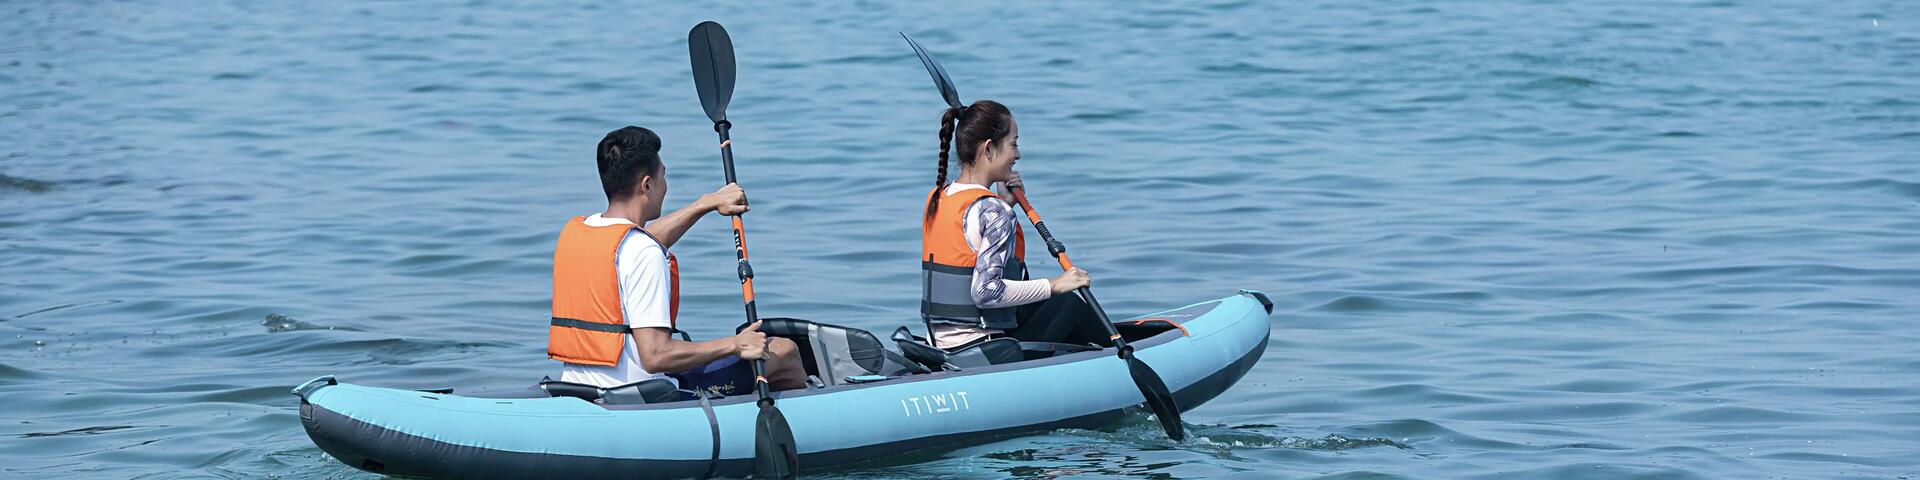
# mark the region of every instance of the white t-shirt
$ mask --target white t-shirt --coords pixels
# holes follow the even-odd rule
[[[670,270],[663,247],[644,232],[630,231],[616,251],[616,266],[622,315],[630,328],[672,328]],[[673,379],[662,374],[647,371],[642,364],[632,337],[628,336],[623,342],[623,350],[614,367],[564,363],[560,381],[611,387],[657,378]],[[595,214],[584,219],[586,226],[599,227],[634,223],[626,219],[608,218]]]

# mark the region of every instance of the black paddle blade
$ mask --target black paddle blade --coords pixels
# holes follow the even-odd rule
[[[755,478],[771,478],[788,479],[797,477],[798,463],[796,444],[790,427],[780,410],[775,405],[767,404],[761,408],[756,424],[755,453]]]
[[[914,50],[933,79],[937,87],[950,107],[961,107],[962,105],[957,94],[957,90],[945,70],[927,51],[902,31],[902,36]]]
[[[699,96],[706,114],[713,122],[718,123],[726,120],[726,111],[735,83],[735,58],[730,38],[726,31],[716,22],[706,21],[695,26],[689,33],[689,49],[694,79]]]
[[[1143,362],[1129,355],[1126,360],[1132,377],[1145,398],[1148,405],[1164,428],[1169,438],[1179,442],[1184,439],[1184,429],[1179,410],[1170,391],[1158,374]]]

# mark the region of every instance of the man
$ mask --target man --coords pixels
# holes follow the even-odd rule
[[[548,357],[565,362],[560,380],[606,388],[664,377],[686,389],[712,388],[731,395],[752,391],[754,378],[748,361],[765,357],[769,383],[775,390],[804,387],[804,370],[796,359],[797,347],[790,339],[765,337],[757,322],[734,336],[702,342],[679,341],[669,334],[676,328],[679,294],[678,265],[668,248],[709,211],[733,216],[749,211],[745,194],[737,184],[730,184],[663,218],[660,212],[667,189],[664,164],[659,157],[660,138],[648,129],[630,126],[608,133],[597,148],[598,171],[608,203],[605,212],[569,220],[561,232],[554,257],[552,315],[549,333]]]

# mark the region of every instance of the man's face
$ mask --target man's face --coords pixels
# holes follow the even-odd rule
[[[663,161],[656,173],[643,179],[646,187],[646,195],[648,199],[648,204],[644,213],[645,218],[648,222],[660,216],[668,186],[666,179],[666,168]]]

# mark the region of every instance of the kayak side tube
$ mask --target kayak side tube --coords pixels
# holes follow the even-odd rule
[[[605,406],[570,398],[486,398],[354,385],[323,376],[294,389],[301,398],[302,424],[317,446],[351,466],[388,475],[471,478],[541,478],[612,475],[669,478],[699,477],[711,468],[722,476],[745,476],[752,472],[754,421],[759,411],[750,394],[711,401],[711,413],[698,402]],[[852,464],[911,452],[955,448],[1063,428],[1098,428],[1115,422],[1144,401],[1112,348],[999,365],[904,377],[883,381],[774,393],[795,434],[803,468],[810,470]],[[1133,341],[1138,356],[1159,371],[1184,411],[1200,406],[1237,382],[1262,356],[1270,335],[1269,302],[1256,291],[1115,322]],[[716,423],[721,454],[713,456]]]

